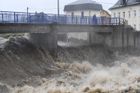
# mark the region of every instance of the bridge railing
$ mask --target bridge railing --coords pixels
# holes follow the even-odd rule
[[[60,24],[76,24],[91,25],[121,25],[125,24],[125,20],[121,18],[117,18],[105,17],[88,17],[72,16],[62,15],[58,16],[55,14],[46,14],[42,12],[43,13],[34,13],[20,12],[16,12],[4,11],[0,11],[0,23],[26,23],[31,24],[29,23],[40,24],[49,24],[53,23]]]

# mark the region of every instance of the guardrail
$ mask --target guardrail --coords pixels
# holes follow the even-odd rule
[[[0,23],[25,23],[32,24],[30,23],[39,24],[50,24],[54,23],[59,24],[77,24],[92,25],[123,25],[127,22],[124,19],[120,18],[116,18],[100,17],[88,17],[72,16],[63,15],[57,16],[56,14],[52,14],[38,13],[34,13],[20,12],[4,11],[0,11]]]

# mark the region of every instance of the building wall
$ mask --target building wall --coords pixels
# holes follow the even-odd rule
[[[100,12],[100,16],[103,17],[111,17],[111,15],[105,10],[101,10]]]
[[[128,21],[128,25],[130,25],[138,31],[140,31],[140,5],[137,5],[133,6],[129,6],[121,8],[111,10],[111,13],[112,17],[120,17],[126,19]],[[125,17],[124,15],[125,12]]]
[[[65,11],[65,14],[71,16],[72,16],[72,12],[74,15],[75,16],[81,16],[81,13],[84,12],[84,16],[94,16],[92,15],[100,16],[100,11],[95,11],[91,10],[93,11],[86,10],[84,11],[68,11],[70,12]]]

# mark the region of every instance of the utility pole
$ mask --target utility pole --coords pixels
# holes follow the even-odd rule
[[[28,21],[29,18],[29,7],[27,7],[27,23],[29,20]]]
[[[58,11],[57,15],[58,13],[58,17],[59,19],[60,12],[59,1],[60,0],[57,0],[57,13]]]

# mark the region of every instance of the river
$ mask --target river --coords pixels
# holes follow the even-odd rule
[[[140,93],[140,56],[137,54],[126,53],[122,53],[119,51],[114,51],[104,46],[98,46],[100,45],[95,46],[75,47],[58,47],[57,57],[51,56],[46,49],[40,49],[36,48],[33,44],[31,44],[29,40],[23,37],[18,37],[14,38],[7,39],[1,38],[1,39],[0,57],[0,93]]]

